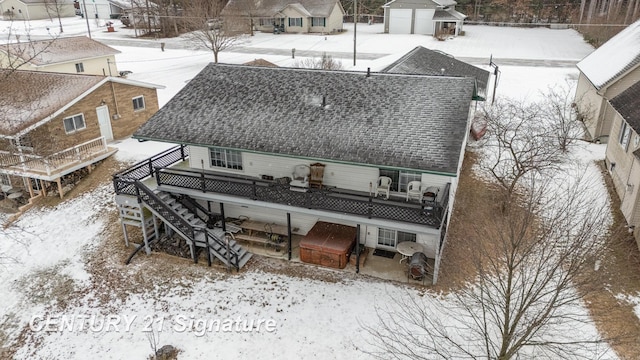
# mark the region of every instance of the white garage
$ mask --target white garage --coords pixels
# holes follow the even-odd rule
[[[411,34],[412,17],[413,11],[412,9],[390,9],[389,18],[389,33],[396,34]]]
[[[415,9],[415,21],[413,34],[434,35],[434,27],[435,29],[433,18],[434,18],[435,10],[433,9]]]

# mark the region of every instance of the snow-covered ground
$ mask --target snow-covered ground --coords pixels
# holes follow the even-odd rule
[[[29,211],[16,223],[23,231],[6,230],[0,233],[0,250],[15,258],[0,269],[0,316],[3,320],[2,330],[12,336],[35,317],[34,332],[26,331],[32,338],[16,355],[17,359],[40,358],[73,359],[99,358],[120,359],[143,359],[152,353],[145,327],[161,328],[159,345],[170,344],[180,348],[184,359],[226,358],[283,359],[315,358],[328,359],[362,359],[370,357],[362,352],[373,339],[360,329],[360,323],[370,324],[375,321],[374,306],[392,309],[398,305],[393,296],[417,296],[420,292],[400,284],[359,279],[331,282],[251,270],[240,276],[223,276],[214,271],[204,278],[175,278],[152,290],[131,291],[129,295],[112,301],[106,306],[95,300],[110,289],[91,287],[93,277],[85,260],[105,239],[105,229],[108,225],[104,209],[113,209],[111,188],[107,184],[77,198],[65,201],[55,208]],[[561,60],[579,60],[593,50],[573,30],[524,29],[465,26],[466,36],[442,42],[420,35],[381,35],[381,25],[358,25],[358,52],[380,54],[377,60],[360,60],[354,68],[348,57],[342,60],[347,70],[380,69],[417,45],[443,50],[459,57],[487,58],[492,54],[497,58]],[[164,85],[165,89],[158,91],[161,107],[214,57],[208,52],[168,46],[164,53],[157,47],[133,46],[142,40],[133,38],[131,30],[118,27],[116,33],[108,33],[91,19],[93,38],[129,40],[132,46],[115,46],[122,53],[117,56],[118,69],[134,71],[128,78]],[[282,66],[289,66],[294,62],[289,56],[265,54],[263,48],[348,52],[353,48],[352,24],[346,33],[328,36],[259,34],[245,41],[241,46],[256,49],[256,53],[221,52],[220,62],[241,63],[261,57]],[[497,95],[531,100],[551,85],[577,80],[576,68],[501,66]],[[143,159],[164,149],[166,145],[125,139],[118,144],[117,160],[127,162]],[[44,331],[42,318],[61,317],[76,319],[76,329],[69,331]],[[65,19],[64,36],[86,34],[86,24],[83,19]],[[55,22],[37,21],[30,24],[30,35],[43,36],[56,30]],[[107,328],[92,320],[104,320],[104,316],[126,316],[132,325],[127,332],[123,323]],[[223,322],[239,320],[241,324],[254,320],[252,332],[226,328]],[[582,150],[591,159],[602,159],[602,145]],[[95,315],[83,325],[93,325],[93,329],[80,329],[78,315]],[[208,321],[214,331],[202,331],[200,321]],[[588,324],[580,330],[595,335],[595,325]],[[184,38],[154,40],[178,45]],[[63,311],[58,310],[60,298],[68,300]],[[133,275],[142,269],[132,266],[127,270]],[[8,31],[1,22],[0,35]],[[217,332],[216,320],[221,321],[221,330]],[[182,326],[191,319],[194,326]],[[598,169],[591,163],[594,177]],[[25,31],[22,25],[13,31]],[[605,358],[616,357],[609,352]]]

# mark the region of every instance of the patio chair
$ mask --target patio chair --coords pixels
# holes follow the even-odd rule
[[[430,203],[435,203],[440,189],[439,188],[434,186],[429,186],[431,187],[427,187],[424,191],[423,200]]]
[[[411,199],[416,199],[421,202],[423,197],[422,185],[421,181],[410,181],[407,186],[406,201],[409,201]]]
[[[384,176],[380,176],[378,179],[375,191],[375,197],[377,197],[381,194],[385,195],[385,199],[389,199],[390,193],[390,188],[392,183],[392,179],[388,177]]]
[[[292,174],[292,179],[289,184],[290,186],[290,190],[297,191],[304,191],[306,192],[309,187],[309,181],[310,169],[308,165],[296,165]]]
[[[310,165],[310,173],[309,184],[310,188],[317,188],[321,189],[322,187],[324,172],[325,165],[320,163],[315,163]]]

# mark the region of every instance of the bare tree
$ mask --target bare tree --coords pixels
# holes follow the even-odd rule
[[[545,134],[527,133],[531,128],[516,120],[514,127],[491,133],[496,145],[486,152],[505,152],[505,156],[489,154],[487,163],[497,164],[478,170],[489,176],[487,190],[491,194],[480,200],[473,196],[467,196],[465,205],[483,210],[483,214],[477,214],[475,223],[461,226],[472,226],[474,236],[469,239],[467,262],[471,264],[473,275],[467,284],[443,297],[428,293],[421,297],[413,295],[393,296],[398,306],[392,309],[378,309],[377,324],[362,324],[373,337],[374,354],[377,358],[412,359],[476,359],[556,358],[569,359],[598,359],[607,348],[590,323],[589,313],[580,305],[582,296],[595,288],[600,273],[594,270],[597,259],[602,255],[608,209],[605,205],[606,199],[594,199],[590,190],[598,179],[587,179],[583,167],[549,173],[543,154],[548,152],[540,147],[547,139]],[[520,141],[519,137],[542,137],[533,141]],[[556,150],[549,150],[552,156],[558,156]]]
[[[61,13],[63,12],[63,8],[68,5],[68,2],[61,0],[44,0],[45,7],[49,17],[53,22],[53,17],[57,17],[58,20],[60,33],[63,33],[63,28],[61,20]]]
[[[497,101],[492,107],[483,109],[482,115],[487,125],[487,132],[483,140],[483,145],[487,150],[487,155],[481,159],[480,165],[500,186],[506,190],[505,194],[509,197],[514,194],[523,179],[529,174],[540,173],[557,169],[562,157],[562,152],[554,146],[550,146],[549,141],[552,133],[543,119],[544,114],[538,104],[525,104],[511,100]]]
[[[214,62],[218,64],[218,57],[220,52],[233,46],[239,41],[241,34],[235,30],[230,22],[224,21],[220,18],[220,14],[224,5],[219,2],[212,2],[205,0],[190,0],[187,6],[187,13],[186,22],[193,31],[190,35],[193,41],[203,45],[208,49],[212,51],[214,56]]]
[[[333,70],[339,70],[343,69],[343,65],[339,60],[335,60],[332,56],[325,53],[324,52],[320,58],[307,58],[300,60],[298,60],[293,63],[293,67],[302,68],[316,69]]]
[[[246,26],[246,33],[250,34],[250,36],[254,36],[254,32],[255,22],[259,15],[259,6],[257,0],[230,0],[224,14],[226,22],[240,23],[245,24],[242,26]]]
[[[577,103],[585,103],[579,98],[574,99],[575,87],[568,83],[548,88],[547,92],[543,94],[543,99],[538,103],[542,113],[543,120],[548,126],[556,146],[563,152],[567,152],[572,144],[579,140],[584,139],[584,129],[583,122],[587,123],[591,121],[591,117],[590,112],[579,111]]]

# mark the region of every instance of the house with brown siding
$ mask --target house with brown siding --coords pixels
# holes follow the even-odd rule
[[[89,168],[93,164],[113,154],[116,150],[108,145],[111,141],[128,137],[158,110],[157,90],[163,86],[114,77],[38,72],[17,70],[13,71],[0,71],[3,88],[0,98],[0,183],[7,189],[18,190],[28,197],[34,197],[55,184],[62,198],[62,181],[65,176],[83,168]]]
[[[0,67],[5,68],[36,71],[57,72],[75,74],[99,75],[104,76],[119,76],[115,57],[120,51],[84,36],[76,36],[74,37],[60,38],[27,42],[19,42],[10,44],[0,45]]]

